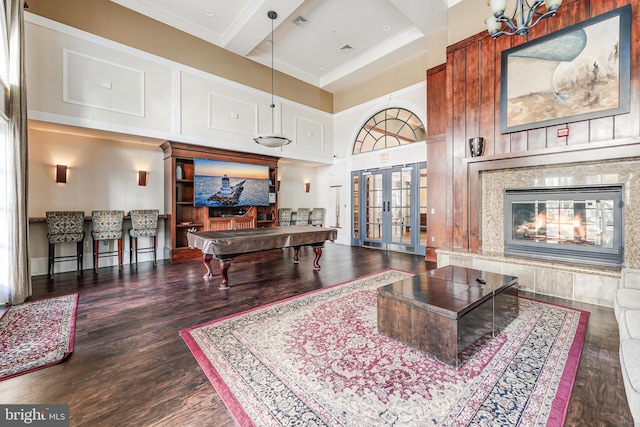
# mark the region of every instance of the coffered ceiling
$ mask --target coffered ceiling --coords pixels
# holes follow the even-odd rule
[[[377,72],[428,50],[427,37],[446,28],[448,8],[460,0],[179,0],[111,0],[114,2],[200,38],[232,52],[270,67],[272,58],[270,41],[273,22],[274,29],[273,62],[275,69],[326,90],[333,91],[343,88]],[[266,15],[270,11],[277,11],[278,17],[273,21]]]

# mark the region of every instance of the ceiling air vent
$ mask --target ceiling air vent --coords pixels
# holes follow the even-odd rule
[[[299,15],[292,21],[294,24],[302,28],[304,28],[309,22],[307,19],[300,15]]]
[[[344,53],[349,53],[355,49],[351,46],[347,44],[340,48],[340,50]]]

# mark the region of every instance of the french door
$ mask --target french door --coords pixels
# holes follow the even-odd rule
[[[414,253],[423,253],[426,246],[426,165],[413,164],[372,170],[358,171],[352,173],[352,201],[353,225],[352,245]],[[424,173],[424,179],[420,178]]]

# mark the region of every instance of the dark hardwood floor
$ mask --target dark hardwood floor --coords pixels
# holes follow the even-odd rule
[[[121,272],[116,268],[102,268],[96,276],[88,269],[79,279],[74,272],[57,274],[52,282],[45,276],[33,277],[34,299],[79,292],[74,353],[61,364],[5,381],[0,382],[0,402],[22,404],[70,404],[71,426],[229,426],[236,425],[177,331],[284,298],[343,282],[388,268],[419,272],[435,268],[435,264],[426,262],[419,256],[328,244],[321,259],[322,271],[314,272],[311,267],[313,251],[301,248],[301,263],[293,265],[293,250],[278,250],[264,253],[259,257],[246,256],[234,261],[229,272],[231,290],[218,291],[219,275],[210,282],[202,278],[204,268],[200,260],[171,264],[161,262],[155,267],[150,263],[141,263],[137,271],[131,266],[124,266]],[[621,378],[618,354],[618,330],[612,309],[534,295],[529,296],[590,311],[588,333],[573,391],[566,426],[633,426]]]

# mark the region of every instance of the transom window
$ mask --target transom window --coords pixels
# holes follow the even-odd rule
[[[357,154],[385,149],[413,143],[425,140],[426,136],[425,129],[420,119],[414,113],[402,108],[390,108],[379,112],[373,115],[365,124],[361,129],[356,139],[353,150],[353,154]]]

